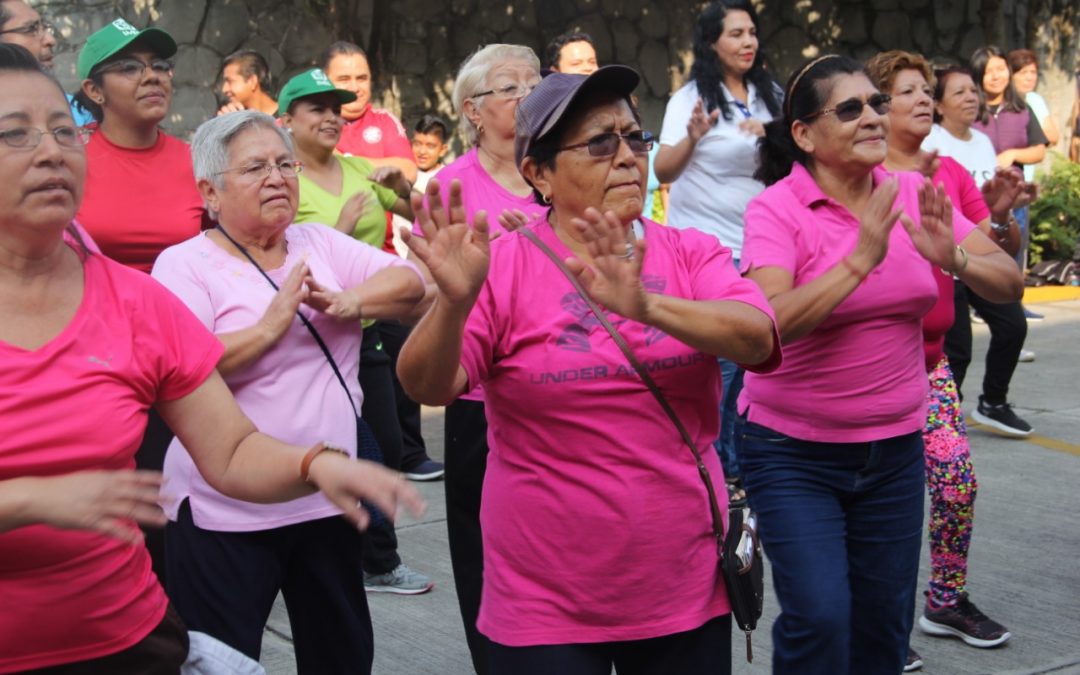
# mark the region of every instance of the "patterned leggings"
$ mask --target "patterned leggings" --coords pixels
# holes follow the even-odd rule
[[[929,583],[929,598],[937,605],[954,605],[965,591],[967,560],[972,530],[977,484],[971,459],[970,448],[956,385],[947,358],[943,357],[929,374],[928,417],[923,433],[925,448],[926,473],[930,502],[929,537],[931,553],[931,575]]]

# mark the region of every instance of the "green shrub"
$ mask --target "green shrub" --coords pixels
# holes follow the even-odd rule
[[[1034,264],[1044,260],[1069,260],[1073,257],[1080,234],[1080,164],[1069,161],[1056,152],[1050,172],[1039,177],[1040,192],[1039,197],[1030,207],[1030,230],[1029,263]]]

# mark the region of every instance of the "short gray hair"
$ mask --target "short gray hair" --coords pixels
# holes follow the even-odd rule
[[[474,145],[478,139],[477,129],[464,112],[464,102],[486,88],[487,78],[492,68],[508,61],[523,61],[530,64],[539,74],[540,62],[534,51],[526,46],[510,44],[490,44],[480,48],[465,60],[458,72],[452,94],[452,102],[456,113],[459,117],[459,128],[469,146]]]
[[[295,152],[292,137],[275,122],[274,118],[267,114],[251,110],[244,110],[221,115],[210,119],[200,125],[197,129],[192,140],[191,148],[194,176],[196,181],[207,180],[220,189],[225,184],[221,173],[228,169],[229,155],[229,147],[233,140],[247,129],[264,128],[272,130],[280,137],[290,154]]]

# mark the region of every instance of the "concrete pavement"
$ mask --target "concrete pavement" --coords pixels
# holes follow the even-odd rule
[[[1010,396],[1017,412],[1036,428],[1036,436],[1024,441],[1001,438],[975,426],[970,432],[979,485],[976,521],[970,558],[969,589],[972,599],[988,615],[1008,626],[1014,637],[1006,644],[994,650],[972,649],[958,640],[927,637],[916,630],[911,644],[923,655],[927,675],[1080,673],[1080,488],[1080,394],[1080,300],[1033,305],[1047,320],[1030,324],[1027,346],[1038,354],[1035,362],[1018,365]],[[417,484],[429,502],[429,512],[420,520],[399,524],[400,549],[407,564],[432,576],[437,585],[432,593],[411,597],[368,594],[375,628],[375,675],[466,675],[472,672],[453,588],[446,534],[442,483]],[[295,673],[288,620],[280,598],[265,634],[262,661],[271,675]],[[751,665],[744,662],[741,633],[733,637],[733,670],[735,674],[766,673],[771,670],[769,628],[779,608],[769,588],[764,619],[754,637],[755,662]],[[975,357],[964,388],[970,402],[977,398],[988,334],[985,326],[975,325]],[[424,430],[432,457],[442,458],[442,410],[425,410]],[[928,573],[928,556],[924,547],[922,566],[923,579]]]

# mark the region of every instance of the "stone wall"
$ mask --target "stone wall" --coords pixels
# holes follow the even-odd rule
[[[170,31],[179,44],[173,110],[165,126],[183,136],[216,111],[221,61],[226,54],[245,46],[261,51],[270,61],[276,85],[313,63],[319,52],[333,39],[350,39],[369,49],[375,80],[375,100],[401,116],[407,126],[425,112],[436,111],[453,120],[450,97],[455,69],[478,45],[494,42],[522,43],[540,51],[551,36],[570,29],[587,31],[594,39],[601,62],[622,62],[640,69],[645,83],[637,92],[647,126],[658,131],[666,99],[687,77],[694,17],[702,4],[680,0],[386,0],[44,0],[34,3],[58,25],[60,42],[56,73],[70,90],[75,88],[74,62],[83,38],[119,15],[138,26],[155,25]],[[781,82],[802,59],[833,50],[863,58],[886,48],[914,49],[934,58],[963,59],[980,45],[995,41],[1007,48],[1018,46],[1024,35],[1044,59],[1042,90],[1063,123],[1074,100],[1071,74],[1077,65],[1077,11],[1075,0],[756,0],[760,15],[762,46]]]

